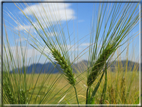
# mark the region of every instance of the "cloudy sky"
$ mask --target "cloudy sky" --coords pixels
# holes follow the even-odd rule
[[[67,41],[67,46],[68,48],[73,47],[69,50],[71,54],[78,50],[78,53],[83,51],[84,52],[89,50],[85,49],[90,45],[90,38],[89,38],[91,30],[92,25],[92,18],[98,17],[97,16],[99,7],[99,3],[95,4],[96,3],[30,3],[26,4],[20,3],[22,4],[15,4],[20,7],[23,12],[32,20],[34,26],[36,26],[38,30],[42,30],[43,27],[47,32],[48,36],[52,37],[57,36],[61,36],[59,33],[59,29],[55,31],[53,26],[57,27],[62,26],[64,33],[69,39],[69,36],[72,42]],[[3,6],[3,10],[4,14],[3,19],[4,19],[8,35],[11,48],[16,52],[15,50],[17,46],[16,47],[15,43],[17,44],[21,42],[23,45],[23,49],[26,49],[27,53],[27,58],[33,58],[37,57],[37,60],[40,55],[40,53],[38,52],[30,46],[28,45],[26,48],[26,42],[25,42],[27,39],[30,40],[30,38],[25,38],[30,36],[26,33],[28,32],[33,35],[38,36],[34,29],[27,19],[25,17],[21,11],[12,3],[4,3]],[[134,61],[138,61],[139,57],[139,36],[134,39],[129,46],[129,59],[133,60]],[[130,36],[135,33],[139,31],[139,25],[136,25],[138,26],[134,29],[132,31],[129,35]],[[80,60],[87,59],[87,53],[80,58]],[[121,55],[122,59],[126,59],[126,52],[123,52],[125,53]],[[41,24],[42,28],[40,27],[37,21],[33,16],[34,14],[35,16]],[[42,63],[45,61],[45,57],[43,56],[39,62]],[[109,11],[113,5],[114,4],[110,4],[108,9],[108,13]],[[46,52],[50,51],[47,49],[45,49]],[[16,35],[21,35],[21,39],[20,37]],[[50,28],[50,31],[48,31],[48,28]],[[42,43],[44,41],[40,41],[42,45]],[[74,55],[77,56],[77,53]],[[124,48],[122,46],[122,48],[120,50]]]

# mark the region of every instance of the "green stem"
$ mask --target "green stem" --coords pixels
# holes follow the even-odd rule
[[[104,72],[105,72],[105,81],[103,91],[101,97],[100,104],[104,104],[105,102],[106,93],[107,85],[107,67]]]
[[[89,104],[90,95],[89,90],[90,87],[87,87],[86,96],[86,104]]]
[[[77,103],[78,103],[78,107],[80,107],[79,104],[78,96],[77,95],[77,91],[75,86],[73,86],[75,91]]]
[[[88,89],[87,87],[86,96],[86,104],[88,104]]]

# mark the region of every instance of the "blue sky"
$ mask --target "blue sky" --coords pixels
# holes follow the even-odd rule
[[[99,4],[91,3],[63,3],[61,4],[57,4],[58,6],[58,11],[56,11],[57,7],[55,6],[51,6],[50,8],[51,10],[54,9],[54,12],[51,11],[52,17],[51,16],[49,20],[53,23],[51,24],[55,25],[60,19],[62,27],[64,27],[64,32],[68,39],[69,34],[68,36],[69,33],[72,41],[72,42],[67,41],[67,45],[70,47],[75,43],[77,44],[74,46],[81,45],[77,48],[77,47],[74,47],[70,51],[71,53],[75,53],[75,56],[77,56],[76,49],[75,51],[76,48],[79,50],[78,53],[85,49],[89,44],[90,43],[90,39],[89,35],[91,31],[92,23],[92,19],[94,15],[95,20],[97,19]],[[17,7],[12,3],[4,3],[3,8],[4,12],[4,16],[3,18],[7,27],[7,30],[12,49],[15,49],[16,46],[14,42],[19,43],[20,41],[23,43],[23,47],[26,48],[24,42],[25,44],[25,38],[24,36],[28,37],[28,36],[24,31],[23,27],[20,26],[14,22],[11,17],[15,18],[28,30],[30,30],[31,34],[35,34],[27,20]],[[129,48],[129,59],[130,59],[134,61],[138,61],[139,57],[139,37],[138,35],[130,45]],[[40,15],[44,15],[42,16],[45,17],[43,12],[38,10],[39,9],[41,9],[40,5],[36,3],[37,4],[33,3],[27,5],[29,5],[29,7],[25,7],[23,3],[22,6],[21,5],[23,11],[31,18],[32,18],[32,16],[30,12],[27,10],[29,9],[27,8],[33,8],[37,16],[42,23],[42,17],[41,19]],[[35,58],[36,57],[38,58],[40,55],[40,53],[35,50],[30,46],[28,46],[27,51],[28,51],[27,55],[28,59],[31,57]],[[131,30],[133,31],[128,35],[130,36],[136,32],[140,31],[139,30],[139,24],[138,24],[135,29]],[[84,56],[80,58],[80,60],[87,59],[88,54],[85,54]],[[21,36],[22,36],[21,41],[15,32],[20,32]],[[125,52],[121,55],[122,59],[126,59],[126,52]],[[45,59],[45,57],[42,57],[40,61],[40,63],[43,63]],[[43,4],[42,6],[43,6],[46,10],[49,5]],[[54,36],[51,31],[49,36],[53,37]],[[110,3],[108,10],[113,6],[113,4],[111,5]],[[38,56],[33,55],[33,50],[37,55]],[[121,51],[126,45],[125,45],[119,50]],[[36,21],[33,19],[34,24],[36,25]],[[45,24],[44,22],[42,24],[45,28]],[[123,5],[122,5],[120,9],[124,8],[123,7]],[[139,7],[136,9],[139,10]],[[132,58],[132,57],[136,57],[133,59]],[[109,23],[111,20],[110,18]],[[49,27],[51,27],[50,24]]]

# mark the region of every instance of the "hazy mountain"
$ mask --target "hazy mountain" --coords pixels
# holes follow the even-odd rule
[[[29,66],[20,68],[19,70],[17,69],[13,70],[16,72],[20,71],[20,72],[24,73],[24,68],[25,70],[28,74],[29,74],[33,72],[36,73],[41,73],[39,72],[44,73],[61,73],[63,72],[59,65],[55,62],[55,64],[57,64],[55,68],[54,65],[52,63],[48,62],[49,63],[41,64],[39,63],[33,64]],[[83,61],[76,63],[72,65],[73,71],[74,72],[76,73],[77,71],[82,72],[87,69],[87,67],[88,61],[84,60]],[[139,69],[139,63],[134,62],[130,61],[128,61],[127,68],[128,66],[128,70],[132,71],[134,67],[134,65],[138,67]],[[114,69],[118,67],[118,61],[114,61],[111,65],[110,63],[111,63],[110,61],[109,66],[110,64],[109,70],[114,71],[116,70]],[[119,67],[122,68],[126,67],[126,60],[122,60],[124,61],[119,61]],[[12,71],[11,72],[12,74]]]
[[[114,61],[111,65],[111,61],[110,64],[110,69],[111,71],[115,71],[115,67],[116,68],[119,66],[119,68],[122,68],[120,69],[125,70],[127,65],[127,70],[129,71],[133,71],[131,70],[135,69],[139,71],[139,63],[131,61],[128,60],[128,62],[125,60],[121,60],[123,61]],[[127,64],[126,65],[126,63],[127,63]],[[134,67],[135,67],[135,68],[134,69]],[[119,64],[119,65],[118,65],[118,64]]]

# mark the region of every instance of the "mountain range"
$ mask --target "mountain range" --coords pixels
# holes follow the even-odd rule
[[[23,73],[24,73],[24,69],[25,70],[27,74],[31,74],[32,72],[37,73],[55,73],[53,74],[58,73],[63,73],[63,70],[59,67],[61,66],[56,63],[58,62],[53,63],[57,66],[55,68],[54,65],[50,62],[46,62],[48,63],[42,64],[38,63],[32,64],[29,66],[23,67],[19,69],[17,68],[9,72],[12,73],[13,73],[14,70],[16,74],[17,73],[19,72],[19,71]],[[81,61],[77,63],[72,64],[72,68],[74,73],[76,73],[79,68],[79,72],[82,72],[86,70],[87,68],[88,61],[86,60],[82,60],[84,61]],[[110,61],[109,66],[110,64],[109,70],[113,72],[116,70],[114,69],[118,67],[118,63],[119,63],[119,66],[122,66],[118,68],[124,69],[122,68],[126,67],[126,60],[121,60],[123,61],[114,61],[112,64]],[[139,63],[134,62],[130,61],[128,61],[127,66],[128,70],[131,71],[135,68],[133,67],[136,66],[138,71],[139,71]]]

